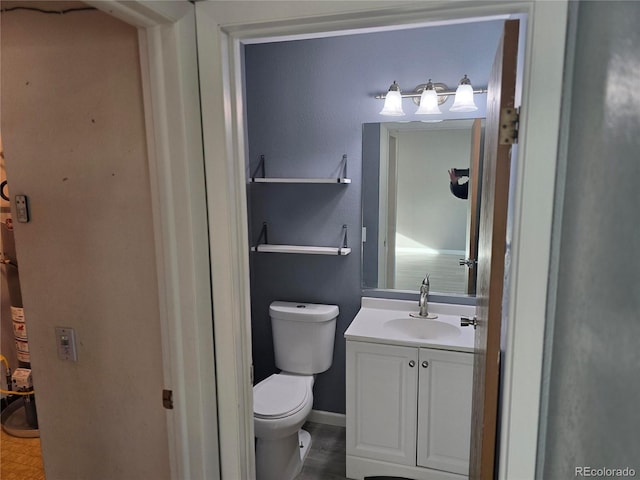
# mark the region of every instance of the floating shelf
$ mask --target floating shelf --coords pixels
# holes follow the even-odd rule
[[[251,247],[252,252],[286,253],[291,254],[305,254],[346,256],[351,253],[351,248],[347,247],[347,224],[343,225],[343,233],[342,246],[338,247],[312,246],[291,245],[273,244],[268,243],[268,238],[267,223],[263,222],[262,229],[256,245]]]
[[[351,248],[341,247],[329,247],[309,246],[287,245],[260,244],[251,248],[251,251],[256,252],[282,253],[297,254],[333,255],[344,256],[351,253]]]
[[[296,184],[347,184],[351,183],[351,179],[347,178],[275,178],[277,177],[267,178],[258,177],[256,178],[251,178],[250,181],[252,183],[278,183],[285,184],[283,183]]]
[[[311,178],[279,177],[266,177],[265,156],[261,155],[257,168],[255,169],[250,178],[250,183],[259,183],[302,184],[351,184],[351,179],[347,178],[347,155],[344,153],[341,163],[341,175],[336,178]]]

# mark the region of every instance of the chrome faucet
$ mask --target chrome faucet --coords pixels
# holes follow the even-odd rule
[[[419,306],[419,317],[428,317],[428,297],[430,285],[429,280],[429,275],[427,274],[423,280],[420,289],[420,295],[418,304]]]
[[[437,318],[437,315],[429,314],[428,309],[428,298],[430,285],[428,273],[423,280],[420,289],[420,295],[418,303],[419,308],[419,312],[416,314],[410,314],[410,316],[417,318],[425,318],[432,319]]]

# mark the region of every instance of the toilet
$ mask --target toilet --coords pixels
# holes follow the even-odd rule
[[[275,363],[282,372],[274,374],[255,385],[253,389],[254,409],[254,425],[256,440],[256,480],[291,480],[299,473],[311,443],[311,437],[309,433],[301,429],[311,411],[313,403],[313,389],[315,375],[329,369],[332,363],[336,321],[339,311],[337,305],[329,305],[276,301],[271,303],[269,310],[272,325]]]

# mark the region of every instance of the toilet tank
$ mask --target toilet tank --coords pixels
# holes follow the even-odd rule
[[[339,312],[338,306],[318,304],[276,301],[271,303],[269,311],[272,325],[276,367],[286,372],[304,374],[314,374],[326,371],[332,364],[335,335],[336,319]]]

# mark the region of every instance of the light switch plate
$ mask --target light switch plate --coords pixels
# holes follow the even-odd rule
[[[28,200],[26,195],[15,195],[14,199],[15,203],[17,220],[18,222],[25,223],[29,222],[29,217]]]
[[[64,327],[55,327],[58,355],[59,359],[73,361],[73,362],[77,361],[77,354],[74,328]]]

